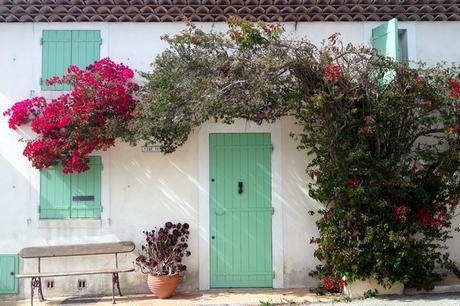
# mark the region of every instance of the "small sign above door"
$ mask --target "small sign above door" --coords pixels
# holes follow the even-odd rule
[[[157,152],[162,152],[160,146],[144,146],[141,148],[142,152],[146,153]]]

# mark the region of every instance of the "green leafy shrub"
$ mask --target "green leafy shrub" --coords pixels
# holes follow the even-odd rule
[[[429,285],[439,277],[434,270],[441,266],[455,271],[455,265],[449,258],[445,243],[449,239],[452,222],[460,197],[458,170],[459,162],[460,86],[458,82],[459,67],[411,65],[380,56],[373,49],[342,44],[335,34],[319,48],[305,40],[281,36],[283,27],[232,19],[228,33],[204,32],[192,26],[180,34],[165,38],[171,47],[155,60],[153,72],[143,73],[146,80],[132,125],[132,142],[143,141],[160,144],[164,152],[171,152],[184,143],[195,128],[209,120],[231,123],[236,117],[258,122],[272,122],[282,116],[294,115],[304,131],[297,136],[300,149],[305,149],[312,158],[306,172],[311,176],[310,195],[324,205],[317,223],[320,235],[311,240],[318,245],[314,255],[326,264],[330,277],[348,280],[374,278],[386,286],[398,281],[410,286],[423,287]]]

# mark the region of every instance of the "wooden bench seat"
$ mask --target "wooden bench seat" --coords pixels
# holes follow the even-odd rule
[[[41,277],[58,277],[84,275],[107,274],[112,274],[112,301],[115,305],[115,286],[120,296],[122,297],[119,280],[119,273],[134,272],[134,267],[124,268],[119,268],[118,263],[118,254],[123,253],[131,253],[135,248],[134,242],[128,241],[122,241],[120,242],[90,244],[67,245],[51,246],[28,247],[21,250],[19,256],[24,259],[38,259],[38,271],[18,274],[15,276],[18,278],[31,278],[31,305],[33,305],[33,301],[35,289],[38,289],[39,297],[40,301],[44,301],[41,282]],[[100,255],[108,255],[111,254],[115,256],[115,267],[111,268],[97,269],[82,271],[75,271],[41,272],[41,258],[48,258],[48,261],[58,257],[70,257]]]
[[[133,272],[135,268],[127,268],[125,269],[112,269],[98,270],[86,271],[64,272],[45,272],[39,273],[21,274],[17,274],[16,277],[19,278],[46,277],[51,277],[72,276],[82,275],[103,274],[109,274],[116,273]]]

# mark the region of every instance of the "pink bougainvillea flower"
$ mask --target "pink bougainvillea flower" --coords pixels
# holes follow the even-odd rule
[[[371,122],[375,120],[375,117],[370,115],[366,115],[364,118],[365,121],[367,122]]]
[[[341,79],[341,69],[340,65],[332,62],[328,62],[323,68],[324,77],[322,78],[326,81],[337,81]]]
[[[126,79],[130,79],[134,77],[134,73],[132,69],[128,68],[124,68],[126,69],[123,69],[122,73],[124,78]]]
[[[5,116],[9,116],[8,124],[11,129],[15,129],[21,125],[28,123],[32,117],[36,117],[40,115],[45,107],[46,106],[46,102],[45,98],[41,97],[35,97],[27,99],[18,102],[13,105],[10,109],[6,110],[3,114]]]
[[[269,31],[269,32],[273,31],[276,27],[277,26],[273,23],[270,23],[265,26],[265,30]]]
[[[421,82],[425,80],[425,76],[423,75],[419,75],[416,77],[416,81],[419,82]]]

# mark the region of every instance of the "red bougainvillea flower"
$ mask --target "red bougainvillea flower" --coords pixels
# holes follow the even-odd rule
[[[343,279],[340,279],[339,284],[341,289],[343,289],[345,287],[346,283],[347,282]]]
[[[460,129],[458,124],[456,123],[453,124],[445,130],[446,134],[451,135],[453,135],[458,133]]]
[[[323,79],[326,81],[337,81],[341,79],[341,69],[340,65],[336,64],[332,62],[328,62],[323,68],[324,75]]]
[[[347,181],[347,184],[351,186],[355,186],[359,184],[359,181],[357,179],[353,178],[349,178]]]
[[[116,64],[107,58],[103,58],[83,70],[75,66],[69,66],[67,74],[60,78],[54,77],[47,81],[47,84],[67,83],[72,85],[72,90],[48,102],[42,97],[37,97],[18,102],[3,114],[9,116],[9,126],[14,129],[18,126],[29,122],[32,129],[39,136],[34,140],[28,141],[23,153],[32,163],[35,168],[42,169],[59,163],[63,164],[63,172],[68,173],[85,171],[89,169],[87,156],[96,150],[105,150],[114,145],[116,137],[121,137],[126,130],[137,101],[132,93],[138,89],[138,85],[129,80],[135,75],[131,69],[122,64]]]
[[[123,69],[122,73],[124,78],[126,79],[130,79],[134,77],[134,73],[132,69],[128,68],[124,68],[126,69]]]
[[[398,219],[402,222],[408,221],[407,220],[408,209],[407,206],[402,203],[398,205],[400,206],[396,206],[394,209],[397,219]]]
[[[375,117],[370,115],[366,115],[364,118],[365,121],[369,123],[370,122],[371,122],[375,121]]]
[[[459,98],[460,96],[460,82],[454,79],[451,79],[449,82],[449,83],[452,87],[452,88],[450,92],[451,97],[455,98]]]
[[[329,291],[333,291],[334,290],[336,285],[333,280],[332,281],[329,277],[325,277],[327,278],[324,278],[321,282],[324,288]]]
[[[435,214],[427,212],[424,208],[421,208],[416,212],[415,217],[415,221],[420,223],[425,226],[433,227],[440,227],[444,226],[445,220],[445,218],[450,214],[446,211],[439,211],[439,212]]]
[[[411,169],[414,174],[417,173],[418,169],[416,162],[414,162]]]
[[[10,129],[15,129],[21,125],[28,123],[32,117],[35,117],[39,115],[46,104],[45,98],[41,97],[33,97],[35,98],[26,99],[22,101],[15,103],[10,109],[6,110],[3,114],[5,116],[10,116],[8,122]]]

